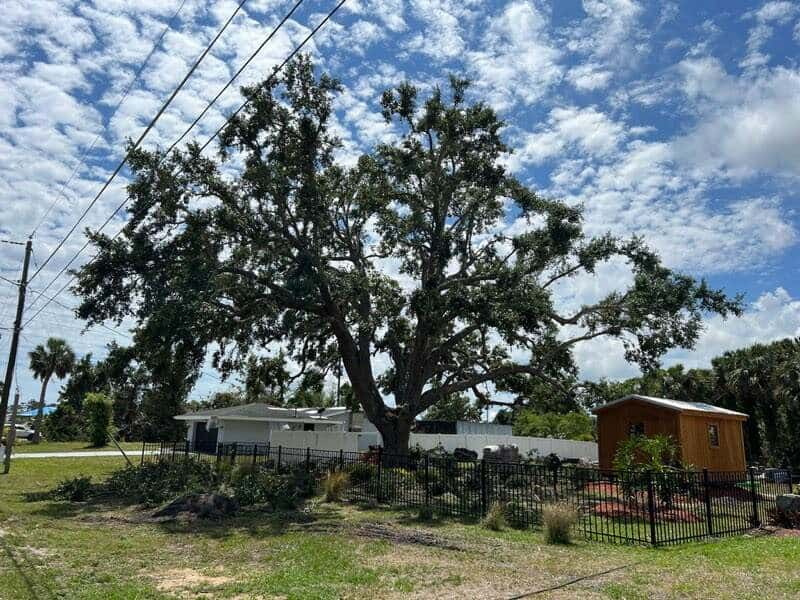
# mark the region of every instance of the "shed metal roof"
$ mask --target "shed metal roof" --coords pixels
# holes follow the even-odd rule
[[[728,409],[702,402],[689,402],[636,394],[632,394],[613,401],[596,408],[591,412],[597,413],[609,408],[631,400],[635,400],[680,412],[714,414],[720,416],[734,418],[748,418],[747,414],[730,410]]]

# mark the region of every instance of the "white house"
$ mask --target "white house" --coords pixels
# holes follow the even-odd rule
[[[236,442],[265,444],[270,442],[272,433],[276,431],[341,432],[351,431],[355,417],[345,407],[317,408],[279,408],[260,403],[254,403],[245,405],[197,411],[176,416],[174,419],[187,422],[187,440],[195,447],[216,447],[216,443],[229,443]]]
[[[280,408],[257,403],[246,405],[200,411],[176,416],[175,419],[187,422],[187,439],[194,449],[214,450],[218,443],[254,443],[291,448],[310,448],[321,450],[363,451],[374,445],[381,445],[381,438],[375,427],[358,412],[352,412],[343,407],[317,408]],[[427,449],[442,447],[450,452],[458,448],[467,448],[480,453],[486,445],[515,444],[524,455],[533,452],[543,456],[553,452],[561,457],[597,461],[597,443],[554,439],[513,436],[507,427],[490,424],[475,424],[471,427],[460,428],[454,423],[451,433],[411,433],[410,444]]]

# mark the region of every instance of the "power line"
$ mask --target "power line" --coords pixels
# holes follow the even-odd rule
[[[120,98],[109,114],[108,119],[109,124],[130,93],[171,27],[172,23],[181,12],[187,0],[182,0],[177,9],[169,19],[143,61],[124,90]],[[99,132],[89,146],[85,147],[68,178],[60,187],[58,192],[49,206],[30,234],[30,237],[34,237],[62,196],[66,200],[65,190],[79,171],[80,167],[85,165],[85,160],[102,136]]]
[[[188,127],[170,146],[165,152],[165,156],[170,154],[175,147],[188,135],[195,126],[205,115],[235,80],[249,65],[276,34],[285,23],[294,13],[305,0],[298,0],[292,8],[235,73],[225,85],[220,90]]]
[[[99,191],[67,233],[32,276],[29,280],[33,281],[72,235],[83,220],[122,169],[130,156],[139,146],[146,136],[153,128],[161,116],[169,106],[188,80],[208,54],[238,13],[242,7],[248,0],[240,0],[239,4],[219,31],[192,66],[175,89],[125,155],[105,182]]]
[[[289,55],[286,59],[276,67],[266,81],[271,81],[286,64],[293,59],[312,38],[335,14],[347,0],[341,0],[326,16],[304,39]],[[208,139],[200,149],[202,153],[219,135],[231,120],[236,116],[249,104],[249,100],[245,100]],[[79,250],[45,287],[43,291],[47,291],[58,278],[76,261],[91,242],[87,240]],[[96,233],[101,232],[127,204],[128,200],[126,197],[96,231]],[[53,295],[58,296],[76,280],[74,275],[64,286]],[[242,70],[241,68],[221,91],[225,90]],[[267,39],[271,38],[286,19],[283,19]],[[28,308],[32,309],[41,296],[37,296]],[[98,254],[94,254],[86,264],[91,264],[97,258]],[[182,134],[181,139],[196,125],[196,120],[190,128]],[[25,322],[26,327],[39,313],[38,312]],[[123,231],[123,227],[112,238],[113,242]],[[216,96],[205,111],[214,103],[219,96]],[[299,3],[291,9],[290,14],[298,7]],[[246,64],[247,64],[255,57],[251,55]],[[168,152],[175,148],[174,143]],[[265,45],[262,44],[256,53]]]

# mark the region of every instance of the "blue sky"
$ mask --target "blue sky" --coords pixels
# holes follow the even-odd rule
[[[482,2],[473,0],[349,1],[309,47],[320,67],[343,81],[345,89],[337,101],[337,131],[345,143],[339,159],[346,163],[395,134],[380,118],[378,100],[383,89],[408,79],[427,89],[454,73],[474,79],[472,94],[492,104],[507,122],[504,134],[514,152],[505,163],[519,178],[542,193],[584,205],[588,232],[644,236],[670,266],[707,279],[732,293],[745,292],[748,309],[740,319],[710,318],[696,351],[672,351],[664,361],[702,366],[723,350],[800,333],[800,279],[798,272],[798,184],[800,169],[800,4],[793,2],[637,2],[633,0],[585,0]],[[47,256],[92,198],[120,155],[125,137],[136,137],[236,5],[231,1],[188,0],[116,114],[111,111],[178,5],[180,0],[94,1],[6,0],[0,32],[0,235],[23,240],[38,222],[88,146],[98,141],[33,240],[38,261]],[[144,143],[148,147],[170,144],[293,3],[251,0]],[[63,307],[52,305],[24,331],[22,353],[54,334],[67,338],[79,352],[100,355],[114,334],[98,327],[82,335],[82,325]],[[242,84],[260,79],[293,48],[335,3],[307,0],[239,80]],[[586,377],[620,377],[636,373],[623,359],[620,344],[598,340],[575,354]],[[594,279],[575,280],[557,292],[563,305],[583,303],[626,282],[625,265],[611,264]],[[83,235],[74,235],[33,283],[33,298],[84,243]],[[239,102],[234,85],[194,132],[203,142]],[[84,224],[97,227],[124,196],[125,176],[119,178],[91,211]],[[0,244],[0,275],[18,277],[20,248]],[[16,290],[0,281],[0,327],[10,326]],[[22,354],[19,375],[26,398],[37,393]],[[221,384],[204,376],[194,395],[202,396]],[[5,362],[7,335],[0,342],[0,365]],[[70,307],[77,301],[65,293],[60,299]],[[58,385],[53,385],[48,399],[55,400]],[[113,234],[123,217],[108,227]]]

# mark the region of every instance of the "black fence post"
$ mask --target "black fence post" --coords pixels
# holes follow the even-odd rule
[[[376,499],[378,503],[381,503],[381,477],[382,471],[383,453],[383,449],[381,445],[378,449],[377,481],[377,486]]]
[[[145,461],[146,442],[143,439],[142,445],[141,458],[140,465],[143,465]],[[791,487],[791,475],[789,479],[790,483],[790,489]]]
[[[252,464],[255,465],[257,461],[257,456],[258,444],[254,442],[253,446],[252,459]]]
[[[706,511],[707,527],[709,536],[713,536],[713,530],[712,511],[708,469],[704,468],[703,473],[704,498]]]
[[[232,446],[231,459],[231,465],[235,465],[238,451],[238,442],[234,442]]]
[[[223,451],[223,447],[222,443],[217,443],[216,460],[217,463],[221,463]]]
[[[788,468],[786,474],[787,478],[787,482],[788,488],[787,493],[791,494],[793,491],[793,472],[791,468]]]
[[[281,466],[282,449],[282,445],[278,445],[278,450],[277,463],[276,470],[279,470]]]
[[[172,447],[171,461],[174,462],[175,455],[175,451],[177,444],[177,442],[173,442]]]
[[[310,473],[310,447],[307,446],[306,453],[306,459],[305,463],[306,471]]]
[[[424,469],[425,491],[425,505],[427,508],[430,504],[430,494],[429,471],[429,457],[426,452],[424,455]]]
[[[753,527],[760,527],[761,523],[759,516],[758,507],[758,497],[755,480],[753,467],[748,469],[751,492],[753,512],[752,519],[752,523]]]
[[[486,458],[480,460],[481,468],[481,505],[482,515],[486,515],[488,511],[487,502],[487,479]]]
[[[267,468],[271,467],[270,466],[271,454],[271,442],[268,441],[266,447],[266,454],[265,463]]]
[[[651,544],[655,547],[657,544],[655,513],[655,506],[654,491],[652,477],[652,472],[647,471],[647,495]]]
[[[344,469],[344,462],[343,449],[339,449],[339,469],[340,471]]]
[[[188,459],[190,451],[190,443],[188,439],[185,442],[185,458],[187,458]]]

